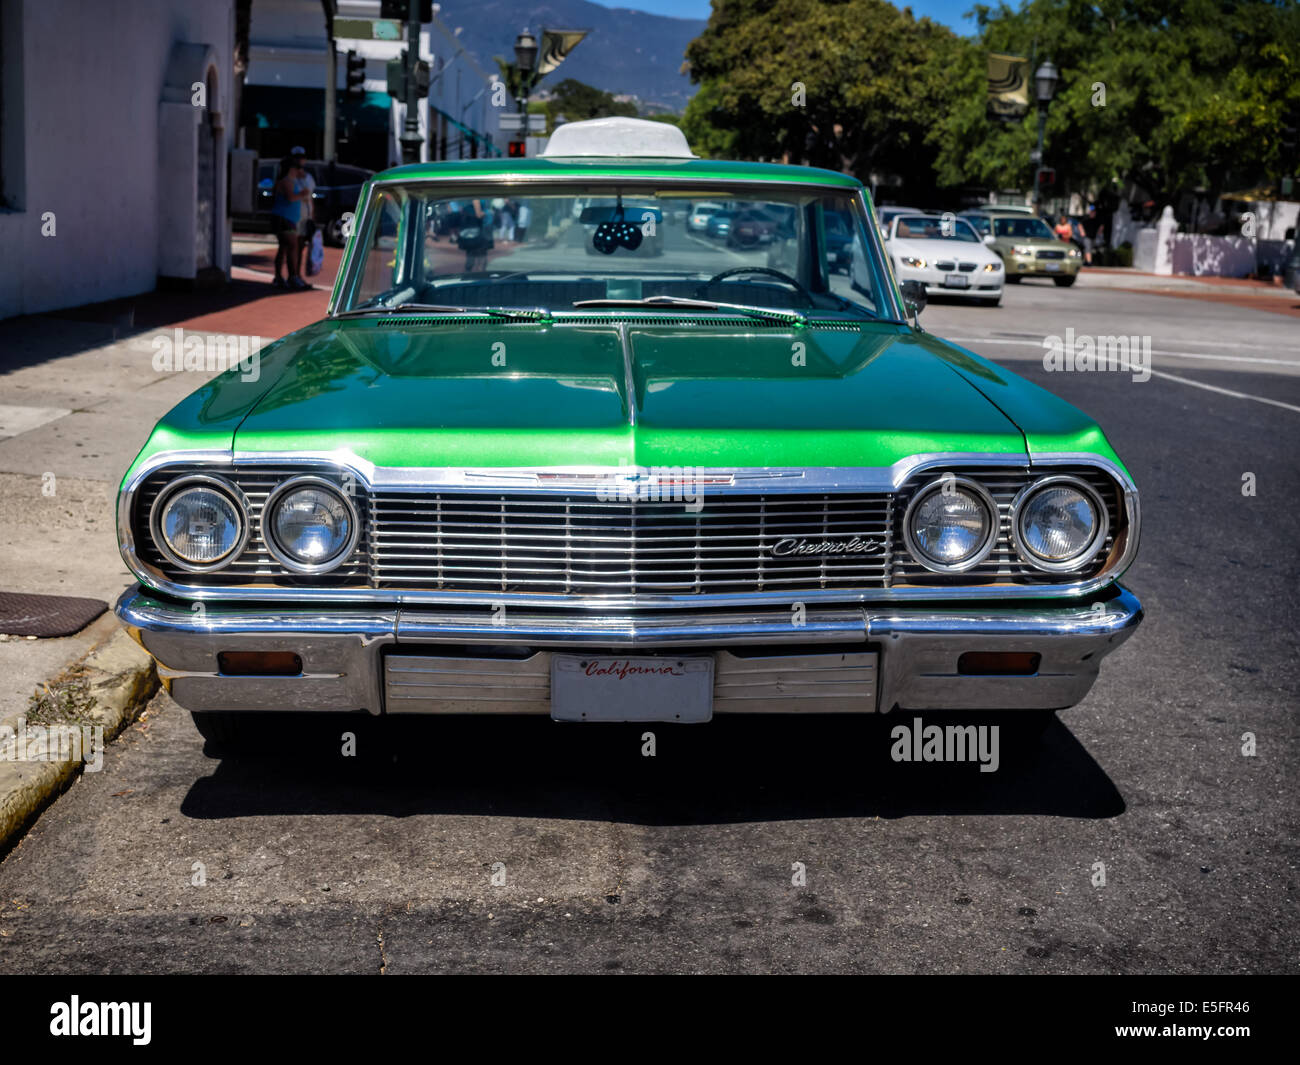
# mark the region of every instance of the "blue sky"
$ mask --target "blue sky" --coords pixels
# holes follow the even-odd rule
[[[917,17],[925,15],[966,35],[975,31],[973,21],[964,20],[962,16],[973,6],[974,0],[915,0],[899,3],[895,0],[899,7],[910,6]],[[708,19],[711,9],[709,0],[594,0],[603,6],[631,8],[657,14]]]

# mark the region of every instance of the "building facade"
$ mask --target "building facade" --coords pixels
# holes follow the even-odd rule
[[[0,5],[0,290],[0,318],[136,295],[164,282],[188,285],[228,276],[230,266],[226,161],[235,123],[232,108],[234,0],[135,0],[131,3],[85,3],[78,0],[4,0]]]

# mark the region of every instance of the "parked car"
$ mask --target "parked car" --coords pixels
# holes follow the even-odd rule
[[[375,172],[364,168],[314,160],[304,162],[316,184],[313,196],[312,215],[326,243],[341,247],[345,243],[344,224],[346,214],[355,213],[362,186]],[[238,228],[256,231],[270,231],[274,181],[280,160],[260,159],[258,163],[258,184],[255,209],[251,214],[235,212],[233,218]]]
[[[694,205],[690,210],[687,224],[690,232],[705,232],[711,215],[723,209],[722,205],[710,202],[702,202]]]
[[[737,212],[731,221],[727,235],[727,246],[733,248],[752,248],[770,243],[781,222],[776,215],[757,208],[747,208]]]
[[[716,239],[725,239],[729,234],[733,218],[738,212],[733,209],[722,209],[711,214],[708,219],[705,230],[706,236]]]
[[[908,214],[893,215],[887,230],[885,246],[900,282],[915,281],[925,286],[928,295],[941,295],[967,299],[989,306],[997,306],[1001,300],[1005,273],[1001,258],[983,242],[967,221],[951,216]]]
[[[1081,251],[1071,242],[1062,241],[1043,220],[1021,209],[989,207],[961,212],[960,217],[966,219],[1003,260],[1007,283],[1017,283],[1025,277],[1050,277],[1058,287],[1069,287],[1075,283],[1082,261]]]
[[[703,722],[720,713],[810,713],[911,711],[1000,712],[1007,730],[1042,722],[1086,695],[1102,663],[1140,624],[1141,605],[1118,580],[1134,559],[1140,534],[1137,487],[1095,421],[1025,378],[920,328],[924,286],[895,283],[861,183],[849,174],[795,166],[696,159],[675,127],[620,118],[561,125],[541,158],[414,164],[371,178],[324,318],[262,349],[256,375],[241,363],[204,384],[161,419],[124,476],[117,501],[122,555],[136,581],[115,612],[156,659],[165,687],[213,744],[234,743],[266,713],[290,710],[352,714],[545,714],[559,721]],[[538,216],[575,222],[570,201],[654,203],[667,212],[694,186],[720,203],[787,214],[795,250],[788,270],[767,266],[765,252],[669,241],[656,261],[586,257],[581,240],[493,248],[487,270],[427,241],[428,226],[449,200],[527,195]],[[851,248],[847,276],[831,269],[830,217],[842,218]]]

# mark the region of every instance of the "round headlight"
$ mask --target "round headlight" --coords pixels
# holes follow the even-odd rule
[[[359,534],[358,521],[353,507],[337,488],[324,479],[305,477],[290,480],[278,487],[267,499],[262,518],[263,535],[269,550],[285,567],[298,572],[318,573],[334,568],[351,553]]]
[[[959,572],[970,568],[982,561],[993,548],[997,536],[996,507],[985,489],[971,481],[949,477],[924,487],[913,500],[904,519],[904,535],[909,550],[915,559],[927,568],[941,572]]]
[[[1106,510],[1094,491],[1086,485],[1073,479],[1053,477],[1037,482],[1024,491],[1013,506],[1013,528],[1017,547],[1022,557],[1039,568],[1050,570],[1070,570],[1079,568],[1095,555],[1104,542],[1107,525]]]
[[[221,479],[206,476],[184,479],[160,496],[151,513],[151,524],[155,540],[160,548],[171,561],[188,571],[201,571],[219,568],[238,554],[247,539],[246,513],[238,490]]]

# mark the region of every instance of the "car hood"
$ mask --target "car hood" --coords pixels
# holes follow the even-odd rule
[[[840,323],[796,329],[741,319],[702,324],[592,318],[551,323],[350,320],[324,321],[287,339],[280,350],[282,371],[247,412],[233,435],[235,454],[345,453],[379,466],[693,465],[710,466],[886,466],[911,455],[958,451],[1025,455],[1025,441],[1017,426],[954,365],[958,350],[894,323]]]

